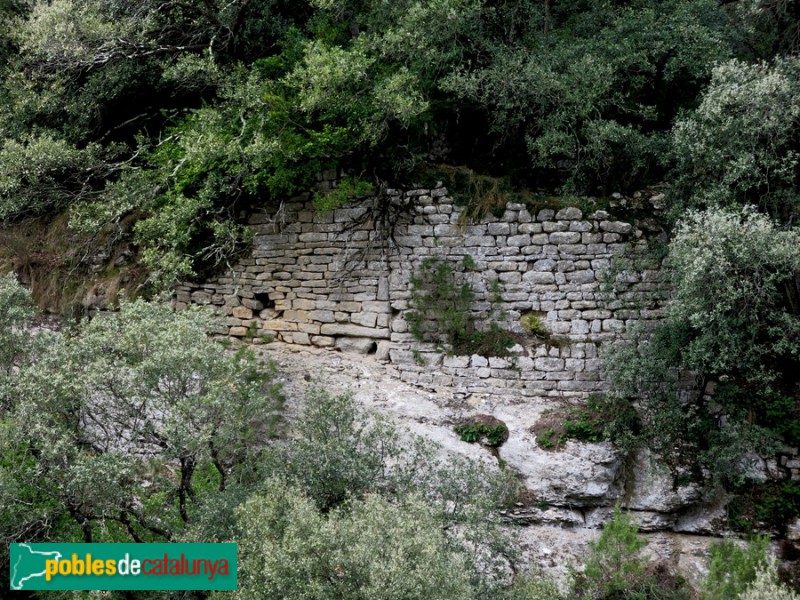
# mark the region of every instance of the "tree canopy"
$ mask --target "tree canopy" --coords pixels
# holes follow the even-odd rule
[[[6,58],[0,79],[0,219],[11,220],[69,209],[73,228],[92,232],[135,214],[134,236],[156,281],[164,285],[223,264],[250,239],[240,217],[248,207],[274,204],[299,191],[308,191],[320,169],[343,168],[364,187],[415,181],[421,169],[436,163],[462,164],[536,188],[604,195],[659,181],[672,173],[683,184],[675,202],[719,202],[729,186],[749,201],[786,205],[796,179],[796,67],[789,57],[799,46],[794,3],[742,0],[720,3],[715,0],[604,1],[562,0],[453,0],[384,2],[356,0],[346,2],[258,0],[165,2],[8,0],[0,5],[0,51]],[[757,134],[761,114],[773,115],[768,130]],[[735,120],[722,127],[720,114]],[[736,113],[724,109],[739,102]]]

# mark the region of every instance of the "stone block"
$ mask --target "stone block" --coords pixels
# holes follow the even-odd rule
[[[531,237],[531,245],[537,245],[541,246],[549,243],[549,235],[544,233],[536,234]]]
[[[467,356],[445,356],[443,360],[443,366],[451,368],[468,368],[471,359]]]
[[[322,242],[328,240],[328,234],[321,232],[310,232],[308,233],[303,233],[299,235],[299,242]]]
[[[392,347],[392,343],[390,341],[382,340],[377,342],[377,345],[375,353],[375,358],[378,360],[389,360],[389,353]]]
[[[592,230],[592,224],[586,221],[572,221],[569,226],[569,231],[576,232],[588,232]]]
[[[556,261],[549,259],[542,259],[534,262],[533,265],[533,270],[541,272],[551,272],[555,269],[556,265]]]
[[[473,367],[488,367],[489,363],[487,358],[476,354],[471,356],[470,361],[470,365]]]
[[[577,232],[573,232],[555,232],[550,234],[549,239],[550,244],[575,244],[580,243],[581,239],[581,234]]]
[[[336,340],[334,337],[326,336],[312,336],[310,339],[312,345],[320,347],[334,347]]]
[[[561,221],[546,221],[542,223],[543,232],[547,233],[558,232],[566,232],[568,228],[568,223]]]
[[[570,282],[583,284],[584,283],[592,283],[596,281],[595,273],[591,270],[585,270],[581,271],[577,271],[571,272],[566,273],[566,279]]]
[[[509,223],[489,223],[487,229],[487,233],[490,235],[509,235],[510,231],[510,227]]]
[[[345,337],[336,338],[335,348],[341,351],[360,354],[368,354],[377,349],[377,342],[371,338]]]
[[[529,271],[524,274],[522,278],[526,282],[534,284],[555,284],[555,276],[553,273],[545,272]]]
[[[576,207],[567,207],[558,211],[555,216],[556,220],[578,221],[583,218],[583,214],[581,210]]]
[[[262,328],[266,330],[273,331],[298,331],[298,323],[291,323],[281,320],[271,320],[269,321],[264,321],[262,324]]]
[[[350,320],[352,323],[366,327],[374,328],[376,325],[377,317],[377,313],[365,312],[355,313],[351,314]]]
[[[385,338],[389,338],[389,332],[387,328],[374,329],[351,324],[325,324],[321,326],[321,335],[341,336],[358,337]]]
[[[327,310],[312,310],[307,313],[307,318],[311,321],[321,323],[333,323],[335,320],[333,311]]]
[[[564,360],[559,358],[549,357],[543,357],[534,359],[534,367],[536,370],[550,372],[560,371],[564,369]]]
[[[390,313],[391,311],[390,305],[388,301],[378,301],[372,300],[370,301],[364,301],[362,304],[362,310],[366,312],[385,313]]]
[[[253,316],[253,310],[244,306],[238,306],[233,308],[232,314],[235,318],[244,319],[251,319]]]
[[[601,230],[609,233],[626,234],[630,233],[632,226],[631,224],[617,221],[616,222],[606,221],[601,221],[599,225]]]
[[[522,235],[517,235],[508,237],[506,244],[509,246],[514,246],[518,247],[530,245],[531,243],[531,237],[527,233]]]

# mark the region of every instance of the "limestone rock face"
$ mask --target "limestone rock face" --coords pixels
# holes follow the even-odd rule
[[[677,511],[698,501],[701,494],[700,489],[695,485],[682,486],[674,490],[671,476],[663,467],[659,467],[647,450],[643,450],[638,453],[629,472],[630,481],[627,487],[630,491],[625,500],[625,506],[633,510],[654,511],[668,513]]]
[[[611,504],[621,495],[617,481],[620,473],[621,461],[616,450],[608,443],[586,444],[569,441],[557,452],[546,451],[534,446],[531,440],[514,441],[512,436],[500,449],[500,456],[519,471],[524,478],[526,487],[541,501],[561,505],[590,506]]]

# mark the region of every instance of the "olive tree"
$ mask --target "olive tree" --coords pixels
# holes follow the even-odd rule
[[[800,122],[800,59],[794,57],[778,57],[771,63],[764,62],[751,64],[738,60],[731,60],[717,66],[696,110],[676,123],[673,132],[673,151],[676,163],[676,185],[673,195],[679,201],[677,208],[754,204],[785,222],[798,218],[798,155],[800,144],[797,133]]]
[[[22,353],[29,349],[31,338],[28,328],[36,312],[36,308],[29,291],[20,285],[13,274],[8,274],[0,278],[0,374],[9,375],[16,361]],[[2,404],[0,404],[0,418],[2,415]]]
[[[635,337],[629,345],[609,355],[608,370],[619,392],[638,401],[641,430],[638,438],[674,467],[695,466],[716,482],[735,481],[748,470],[744,457],[768,457],[779,439],[796,444],[800,439],[797,423],[798,406],[794,395],[800,371],[800,262],[798,230],[782,228],[765,215],[747,207],[742,210],[716,209],[689,213],[679,225],[670,246],[665,271],[673,290],[664,319],[654,330]]]
[[[301,490],[274,478],[268,482],[262,493],[252,498],[238,510],[241,557],[239,596],[246,598],[312,598],[321,600],[329,598],[374,599],[384,598],[423,599],[465,599],[476,597],[469,576],[469,557],[450,546],[440,523],[421,499],[409,499],[400,503],[392,503],[378,495],[353,500],[349,507],[336,509],[327,514],[320,513],[312,500],[305,496]]]
[[[48,536],[48,528],[60,523],[62,536],[87,540],[170,539],[191,520],[196,500],[206,492],[222,490],[254,460],[275,427],[282,397],[273,372],[246,353],[232,354],[207,335],[215,320],[201,309],[175,313],[168,306],[137,301],[123,304],[118,314],[96,318],[74,330],[53,335],[48,348],[20,369],[6,390],[9,409],[0,429],[0,446],[4,486],[0,512],[5,540]]]

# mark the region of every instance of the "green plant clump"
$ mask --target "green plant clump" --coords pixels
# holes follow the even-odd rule
[[[460,437],[462,441],[469,443],[480,443],[487,446],[494,447],[498,447],[504,443],[507,438],[508,431],[505,425],[492,426],[481,424],[471,424],[467,425],[458,425],[453,429]]]
[[[560,447],[564,441],[571,439],[582,442],[595,443],[610,440],[616,440],[622,437],[616,435],[616,428],[622,422],[629,428],[635,429],[636,411],[630,404],[613,397],[591,395],[587,401],[586,406],[576,407],[567,407],[546,411],[532,429],[536,437],[537,444],[544,449],[554,449]]]
[[[779,534],[785,534],[787,524],[800,515],[800,483],[796,481],[769,481],[765,482],[748,482],[733,490],[735,495],[728,504],[727,509],[729,523],[734,530],[750,534],[756,531],[763,530],[773,531]]]
[[[459,264],[436,258],[425,258],[410,280],[411,288],[410,310],[404,314],[411,332],[418,341],[447,345],[455,354],[478,354],[486,356],[507,356],[509,349],[515,345],[516,339],[512,334],[501,327],[497,321],[503,319],[504,315],[498,315],[494,308],[489,315],[489,323],[485,329],[478,328],[473,310],[477,295],[465,276],[466,271],[474,270],[477,265],[470,256],[466,255]],[[488,298],[492,306],[496,306],[502,299],[499,282],[493,280],[488,286]]]

